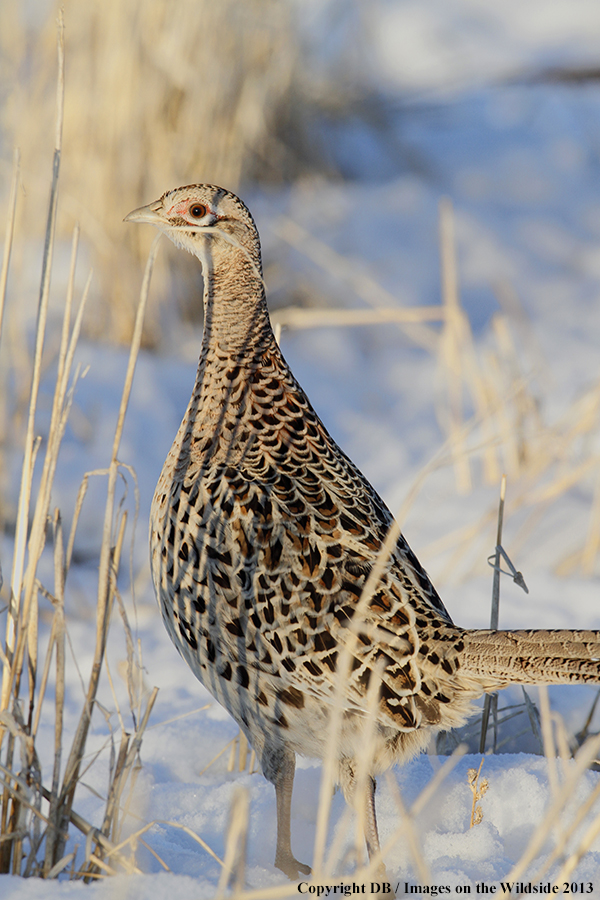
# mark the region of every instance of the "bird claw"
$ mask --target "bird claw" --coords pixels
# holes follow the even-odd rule
[[[279,869],[292,881],[298,881],[300,874],[311,875],[311,867],[298,861],[292,854],[282,854],[277,854],[274,865]]]

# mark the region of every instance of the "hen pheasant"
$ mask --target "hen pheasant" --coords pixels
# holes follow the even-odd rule
[[[310,870],[291,853],[290,812],[296,753],[324,759],[333,709],[342,707],[336,753],[338,779],[349,802],[359,804],[355,775],[368,729],[373,738],[368,789],[362,792],[366,843],[370,857],[379,852],[374,800],[375,775],[421,751],[434,732],[464,723],[474,698],[512,683],[600,682],[600,633],[591,631],[473,631],[455,626],[442,601],[402,535],[383,559],[380,550],[394,518],[374,489],[331,438],[283,358],[270,325],[262,275],[259,237],[251,213],[234,194],[213,185],[191,185],[167,192],[159,200],[131,212],[125,221],[154,224],[175,243],[201,259],[204,281],[204,330],[196,381],[188,407],[161,474],[152,505],[150,533],[152,578],[168,633],[192,671],[240,725],[255,750],[265,777],[275,785],[277,806],[276,866],[293,879]],[[372,589],[362,592],[375,562],[381,570]],[[335,674],[346,664],[342,687]]]

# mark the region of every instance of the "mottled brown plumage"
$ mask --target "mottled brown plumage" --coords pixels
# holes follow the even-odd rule
[[[158,482],[151,513],[151,555],[153,579],[166,628],[189,667],[246,732],[267,777],[276,786],[278,822],[276,865],[293,878],[309,870],[292,856],[290,840],[290,805],[296,753],[324,758],[331,712],[336,702],[335,675],[345,647],[350,659],[342,696],[343,716],[336,753],[339,780],[348,799],[353,802],[357,761],[364,739],[369,685],[376,683],[376,717],[365,825],[369,855],[379,850],[374,807],[374,775],[422,750],[434,732],[464,723],[474,697],[513,683],[599,682],[600,635],[596,632],[509,632],[467,631],[455,626],[432,584],[402,536],[397,541],[374,588],[361,602],[364,586],[393,520],[381,498],[328,434],[284,360],[270,326],[261,271],[260,244],[253,218],[238,198],[221,188],[194,184],[166,193],[161,199],[128,215],[127,220],[154,224],[179,245],[198,256],[203,265],[205,325],[198,371],[191,400]]]

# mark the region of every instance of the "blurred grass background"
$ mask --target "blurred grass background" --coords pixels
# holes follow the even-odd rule
[[[327,53],[319,59],[307,38],[304,20],[312,9],[290,0],[89,0],[64,2],[66,79],[63,155],[58,237],[69,238],[75,221],[79,223],[94,266],[97,298],[85,324],[86,333],[121,343],[130,339],[141,268],[151,240],[146,229],[124,229],[121,219],[129,210],[180,184],[208,181],[235,190],[248,183],[283,184],[311,174],[336,174],[314,122],[321,115],[337,121],[364,104],[366,81],[357,81],[368,33],[359,28],[367,8],[363,3],[325,4],[326,30],[332,37]],[[56,77],[56,3],[3,0],[0,9],[1,184],[7,191],[13,145],[21,148],[24,195],[19,205],[18,229],[32,239],[42,238],[49,173],[46,162],[53,148],[53,124]],[[151,308],[143,336],[146,346],[159,342],[159,316]],[[153,291],[163,298],[173,284],[161,266]],[[198,268],[188,262],[187,276],[177,282],[198,283]],[[187,296],[180,299],[183,312],[189,312]],[[336,43],[336,31],[345,33]]]

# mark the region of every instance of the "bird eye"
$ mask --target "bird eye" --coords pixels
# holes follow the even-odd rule
[[[206,206],[196,203],[189,207],[189,212],[192,217],[197,218],[203,218],[207,214],[207,210]]]

